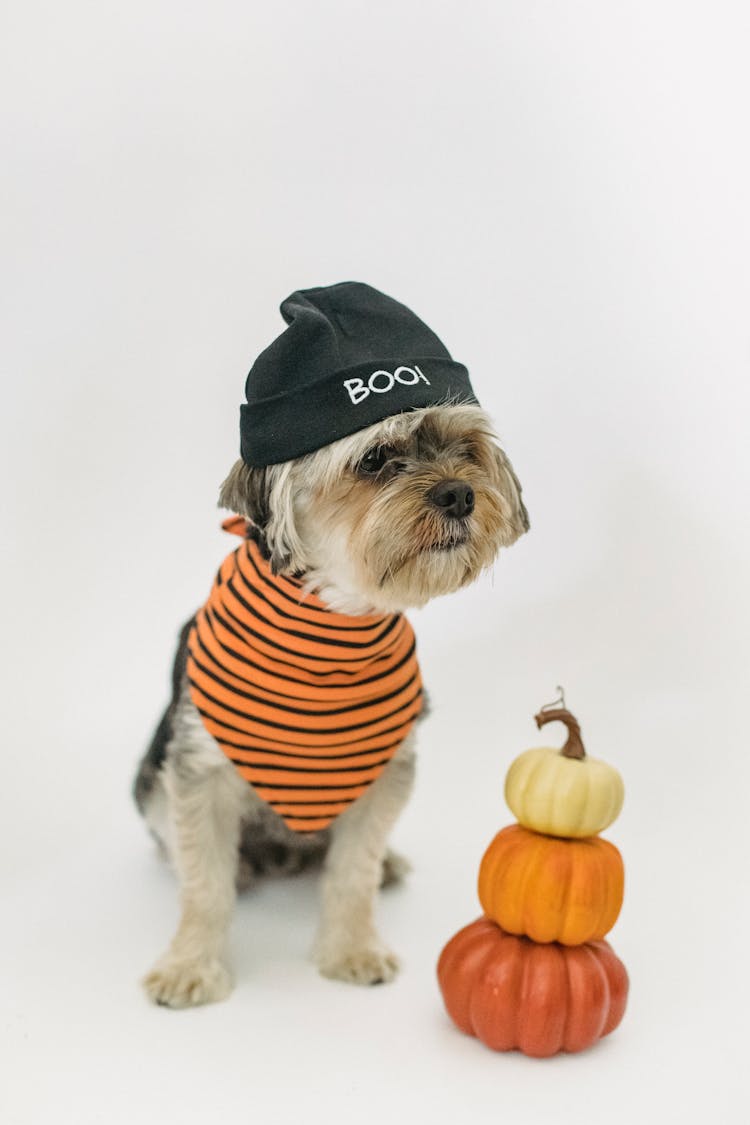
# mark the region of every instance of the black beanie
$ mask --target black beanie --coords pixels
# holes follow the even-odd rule
[[[247,402],[240,407],[241,457],[248,466],[261,467],[299,457],[395,414],[441,403],[477,403],[466,368],[452,358],[438,337],[407,307],[364,283],[344,282],[335,285],[295,291],[279,307],[289,327],[261,353],[248,374],[245,390]]]

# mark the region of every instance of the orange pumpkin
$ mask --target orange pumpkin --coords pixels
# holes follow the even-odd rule
[[[554,943],[539,945],[524,937],[507,934],[491,920],[482,917],[458,932],[444,948],[438,963],[438,980],[448,1014],[462,1031],[475,1036],[492,1049],[503,1051],[517,1049],[532,1057],[547,1057],[561,1051],[579,1052],[610,1032],[621,1022],[627,999],[628,973],[607,942],[601,941],[570,948]]]
[[[503,829],[493,839],[481,861],[478,884],[479,898],[485,913],[509,933],[526,935],[538,943],[560,942],[566,946],[602,939],[614,925],[623,904],[624,868],[618,848],[602,838],[566,839],[543,835],[516,824]]]

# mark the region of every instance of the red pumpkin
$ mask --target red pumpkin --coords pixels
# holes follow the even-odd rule
[[[477,1037],[491,1049],[502,1051],[517,1049],[532,1057],[547,1057],[561,1051],[579,1052],[611,1032],[623,1018],[629,983],[626,970],[605,940],[570,947],[554,943],[538,944],[525,937],[508,934],[491,920],[483,916],[458,932],[443,949],[438,965],[438,978],[447,1011],[460,1029]]]

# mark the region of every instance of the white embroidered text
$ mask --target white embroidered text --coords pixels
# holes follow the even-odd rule
[[[347,389],[352,403],[357,404],[365,399],[372,393],[381,394],[386,393],[392,389],[396,382],[407,386],[416,384],[420,380],[429,386],[429,381],[417,365],[413,367],[400,366],[392,373],[382,368],[372,373],[367,382],[359,378],[352,378],[344,381],[343,385]]]

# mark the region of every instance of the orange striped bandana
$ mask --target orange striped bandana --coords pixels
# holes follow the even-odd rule
[[[351,616],[334,613],[317,597],[304,594],[300,581],[272,575],[255,542],[246,539],[222,564],[206,604],[199,611],[188,641],[187,671],[191,697],[209,731],[242,775],[294,831],[305,832],[325,828],[380,775],[413,725],[422,705],[422,687],[412,628],[403,616]],[[236,516],[221,526],[244,535],[246,522]]]

